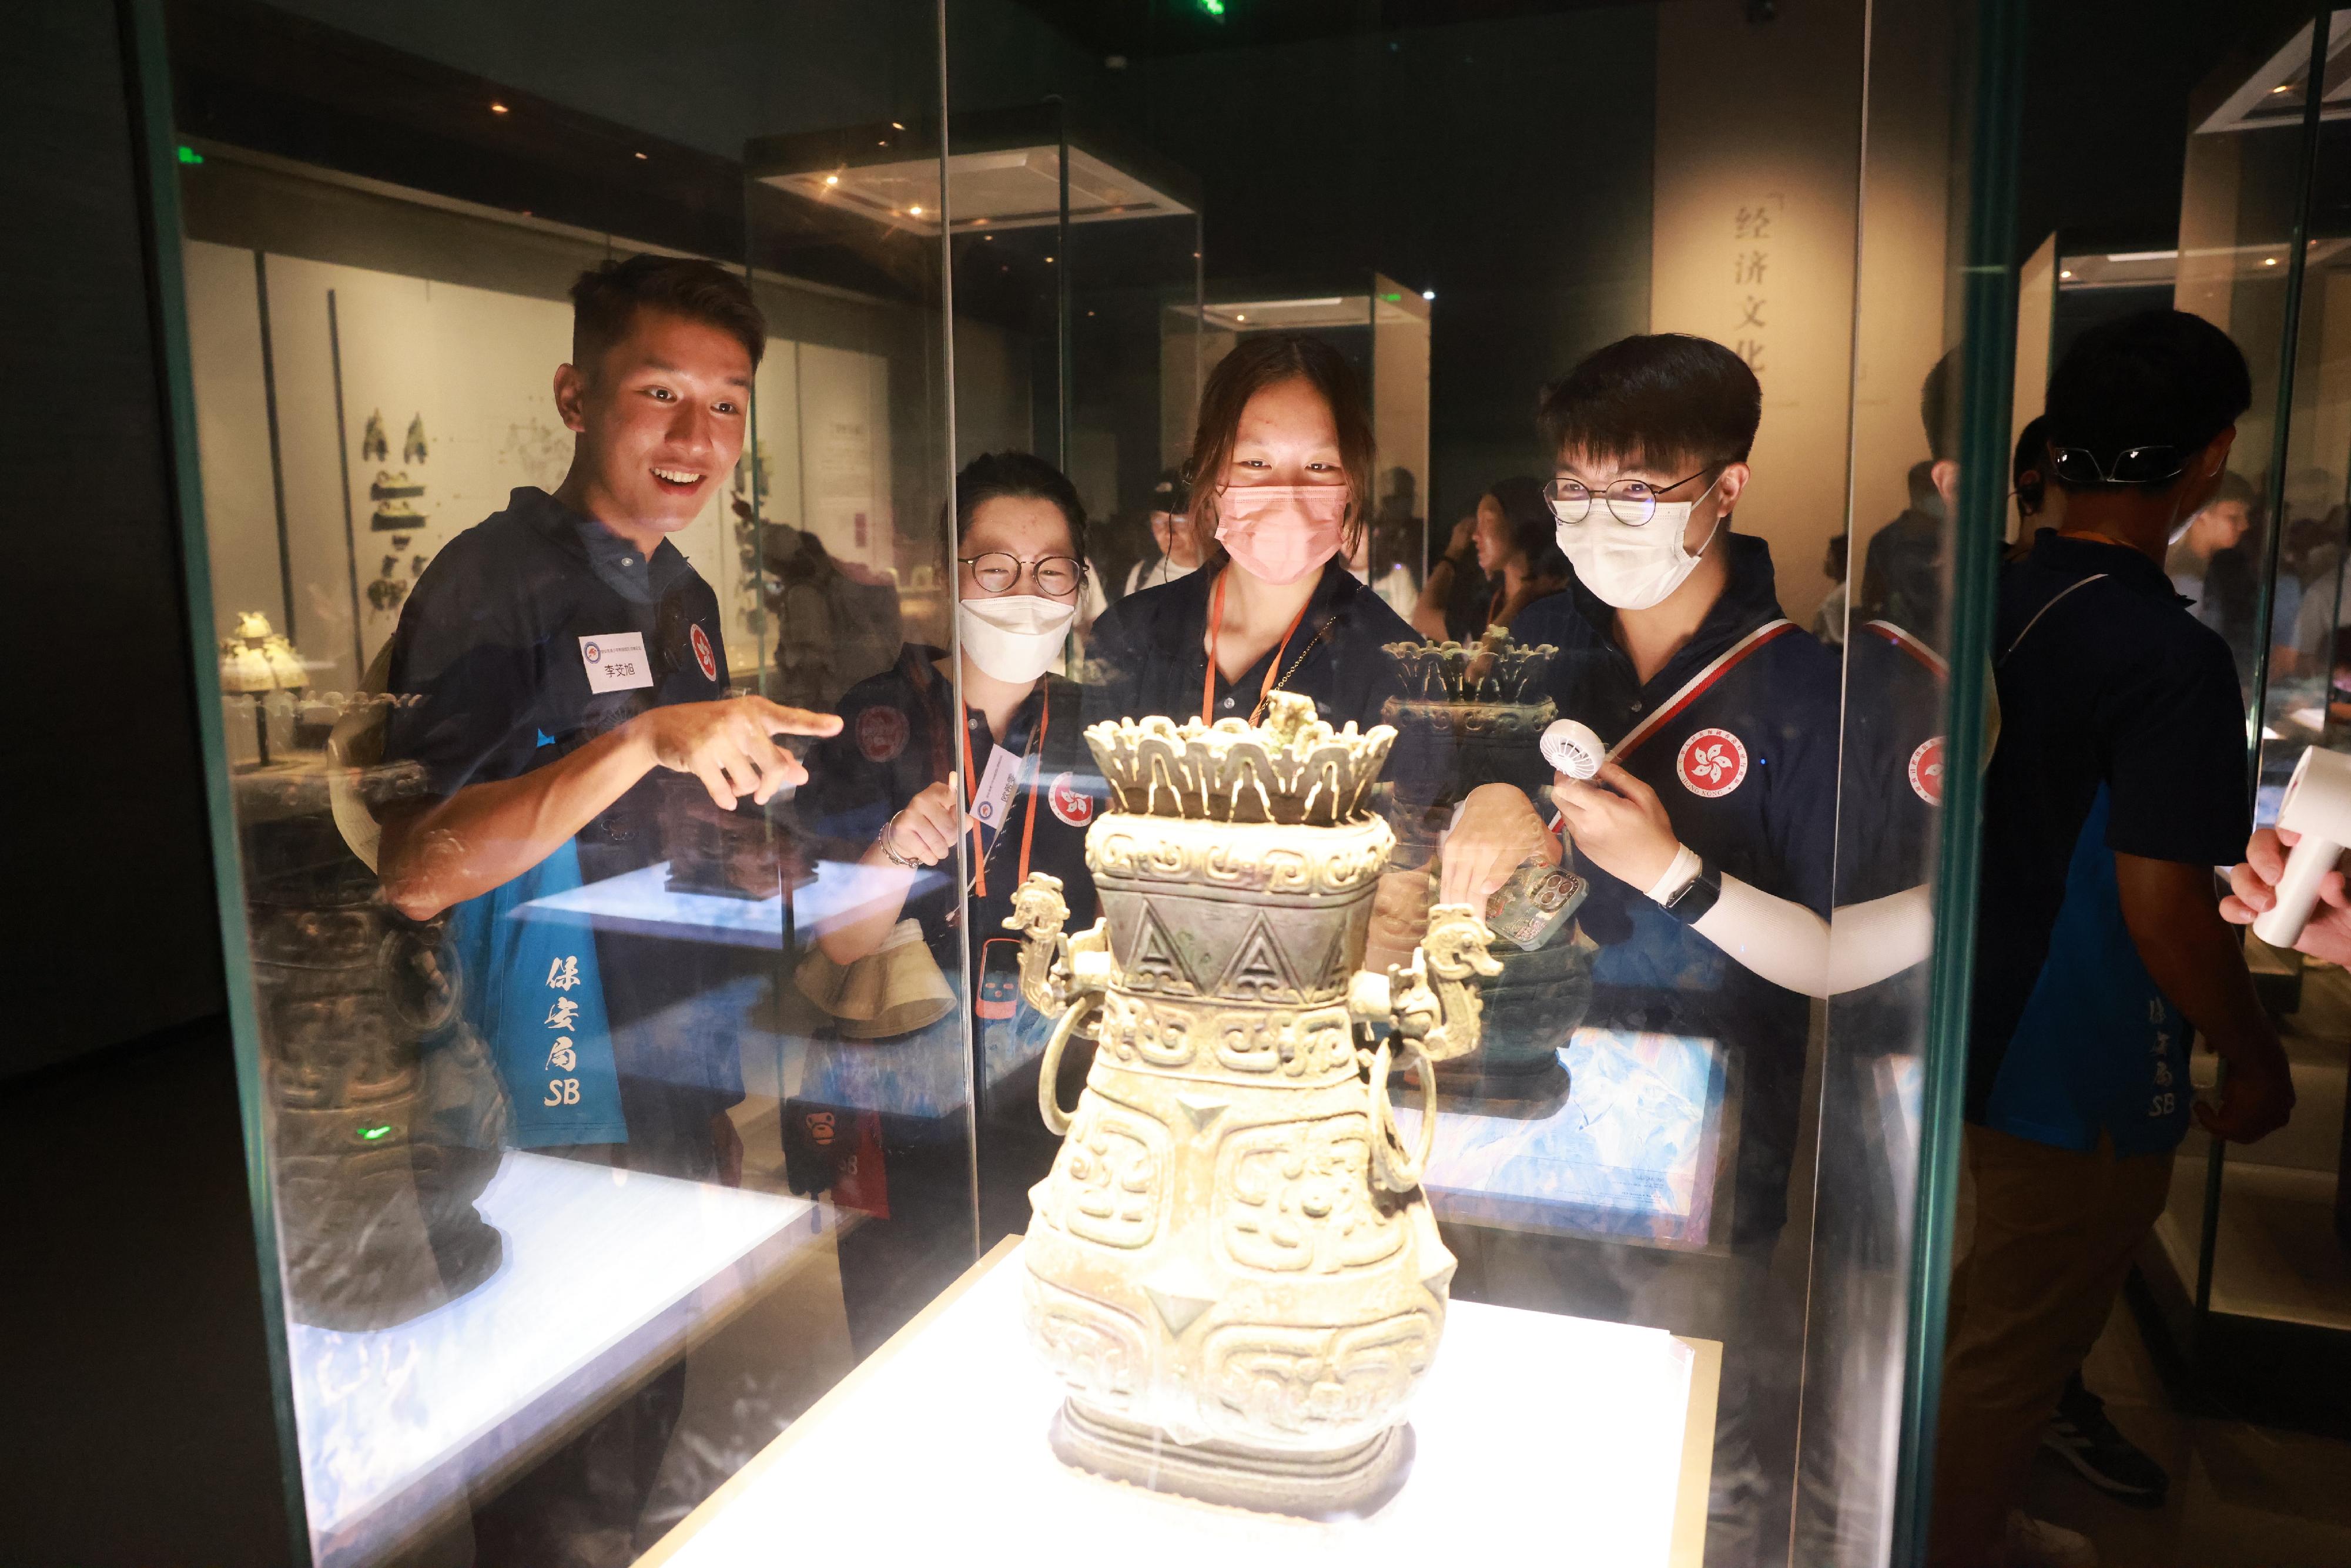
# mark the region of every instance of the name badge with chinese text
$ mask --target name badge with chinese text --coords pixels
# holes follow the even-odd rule
[[[580,637],[580,653],[592,694],[602,694],[622,690],[651,687],[654,683],[642,632],[631,632]]]
[[[991,754],[984,769],[970,813],[984,827],[991,831],[1001,829],[1010,806],[1022,758],[1009,747],[999,745]]]

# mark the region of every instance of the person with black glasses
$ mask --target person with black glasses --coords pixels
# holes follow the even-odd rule
[[[902,1283],[910,1270],[937,1288],[968,1260],[962,1027],[944,977],[961,974],[977,1060],[981,1217],[993,1237],[1026,1226],[1026,1188],[1047,1174],[1054,1147],[1037,1116],[1036,1069],[1050,1025],[1018,996],[1018,936],[1003,926],[1016,891],[1033,871],[1061,878],[1073,931],[1092,925],[1097,908],[1082,846],[1105,790],[1083,740],[1078,685],[1057,674],[1086,584],[1084,507],[1068,478],[1030,454],[999,452],[974,459],[956,477],[956,652],[909,642],[893,667],[854,686],[841,702],[841,730],[809,756],[810,781],[795,801],[802,823],[862,864],[871,894],[814,932],[815,976],[832,975],[845,999],[881,991],[921,1026],[890,1036],[839,1001],[845,1048],[830,1053],[826,1081],[849,1087],[831,1101],[810,1091],[793,1104],[802,1120],[877,1111],[887,1192],[870,1195],[890,1218],[863,1228],[868,1259],[843,1239],[844,1278],[857,1343],[870,1347],[928,1296]],[[927,1134],[906,1109],[917,1097],[912,1078],[939,1079]],[[1073,1101],[1091,1053],[1075,1049],[1065,1056],[1061,1103]],[[925,1020],[913,1007],[926,984],[938,999]],[[788,1120],[788,1147],[813,1145]],[[876,977],[840,979],[862,963]]]
[[[2041,530],[2028,557],[2003,569],[1992,651],[2001,729],[1985,779],[1964,1150],[1976,1199],[1950,1288],[1929,1563],[1957,1568],[2017,1557],[2015,1502],[2052,1409],[2108,1319],[2131,1261],[2169,1197],[2173,1154],[2194,1118],[2217,1137],[2251,1142],[2284,1124],[2294,1099],[2284,1058],[2218,904],[2212,868],[2234,862],[2250,831],[2244,729],[2236,672],[2223,640],[2188,614],[2163,566],[2170,537],[2216,494],[2251,387],[2244,358],[2220,329],[2193,315],[2154,309],[2096,327],[2075,342],[2050,382],[2045,415],[2046,475],[2064,497],[2063,528]],[[2201,1034],[2227,1069],[2219,1106],[2196,1106],[2188,1058],[2192,1032]]]

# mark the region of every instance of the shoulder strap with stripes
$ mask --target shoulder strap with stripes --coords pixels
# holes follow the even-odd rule
[[[1782,617],[1759,625],[1707,664],[1668,699],[1626,734],[1608,752],[1606,760],[1621,762],[1658,729],[1682,712],[1740,663],[1766,643],[1797,629],[1793,622]]]

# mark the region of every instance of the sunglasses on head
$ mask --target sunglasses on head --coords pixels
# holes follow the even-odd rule
[[[2109,464],[2102,464],[2097,455],[2087,448],[2053,445],[2049,448],[2052,468],[2059,478],[2074,486],[2161,485],[2177,478],[2186,468],[2189,454],[2178,445],[2164,444],[2123,448]]]

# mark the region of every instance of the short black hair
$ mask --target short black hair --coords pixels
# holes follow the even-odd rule
[[[2183,460],[2203,448],[2251,406],[2252,390],[2246,360],[2226,333],[2200,317],[2166,308],[2134,313],[2086,330],[2067,352],[2050,382],[2045,409],[2049,447],[2086,449],[2105,465],[2130,447],[2161,444],[2175,448]],[[2053,475],[2068,492],[2082,488]]]
[[[744,348],[755,371],[762,358],[768,333],[767,323],[744,279],[708,260],[645,254],[621,260],[608,260],[580,274],[569,290],[574,308],[572,366],[590,377],[603,354],[628,334],[638,310],[650,308],[710,326],[732,335]]]
[[[1070,528],[1074,557],[1085,560],[1086,513],[1076,488],[1058,468],[1031,454],[1011,451],[984,454],[969,462],[956,476],[955,492],[956,536],[960,540],[981,505],[997,498],[1036,498],[1052,502],[1062,513]]]
[[[1730,350],[1708,340],[1680,333],[1628,336],[1596,350],[1543,390],[1538,404],[1538,424],[1555,454],[1572,448],[1595,459],[1659,471],[1675,471],[1692,464],[1708,465],[1746,460],[1761,419],[1761,386],[1748,364]]]

